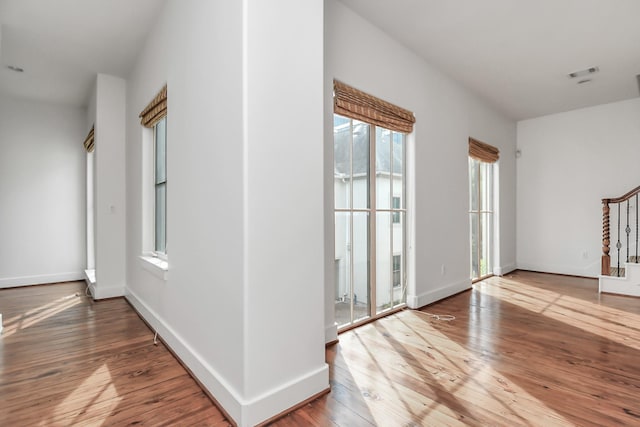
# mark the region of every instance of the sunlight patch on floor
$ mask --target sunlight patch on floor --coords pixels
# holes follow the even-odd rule
[[[54,301],[33,309],[21,314],[14,316],[7,320],[4,324],[3,336],[8,337],[22,329],[26,329],[63,311],[80,303],[82,299],[75,294],[73,294],[58,299]]]
[[[40,425],[50,425],[63,420],[73,420],[72,425],[87,425],[88,422],[92,425],[101,425],[111,413],[119,404],[122,399],[118,394],[107,366],[104,364],[87,378],[71,393],[60,403],[56,407],[52,415],[51,419],[42,421]]]
[[[407,311],[386,320],[393,323],[394,334],[386,333],[384,326],[367,326],[341,336],[341,353],[353,378],[360,390],[370,412],[378,425],[401,425],[418,422],[424,425],[461,425],[495,419],[497,413],[508,425],[529,425],[528,420],[535,419],[538,425],[570,425],[568,421],[506,377],[492,369],[487,363],[434,328],[430,327],[428,318],[421,317],[420,328],[415,327],[415,319],[402,320],[407,316],[420,316],[414,312]],[[406,382],[407,375],[416,379],[415,384]]]
[[[508,281],[501,281],[499,285],[485,285],[475,289],[481,293],[497,298],[552,319],[601,337],[640,351],[640,315],[605,306],[551,291],[529,286],[519,282],[513,285]]]

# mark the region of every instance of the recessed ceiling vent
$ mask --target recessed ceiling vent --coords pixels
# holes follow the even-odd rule
[[[593,74],[599,71],[599,67],[595,66],[594,67],[590,67],[586,69],[577,71],[567,74],[568,78],[572,79],[589,75]]]

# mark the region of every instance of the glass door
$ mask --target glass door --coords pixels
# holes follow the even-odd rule
[[[334,115],[334,183],[336,296],[335,303],[335,318],[340,329],[382,314],[405,303],[406,286],[405,235],[406,231],[405,150],[405,135],[358,121]]]
[[[472,282],[489,276],[493,274],[492,268],[493,208],[493,164],[480,161],[469,156],[469,182],[470,208],[469,212],[470,228],[470,269]]]

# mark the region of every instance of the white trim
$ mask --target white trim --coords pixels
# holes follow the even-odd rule
[[[148,256],[139,256],[139,258],[141,267],[152,274],[156,277],[166,281],[168,278],[168,261],[162,259],[158,257]]]
[[[328,343],[335,341],[338,339],[337,324],[334,323],[333,325],[329,325],[325,327],[325,344]]]
[[[419,295],[407,295],[407,305],[409,308],[416,309],[448,297],[460,292],[470,289],[472,286],[471,279],[466,279],[461,281],[449,284],[423,293]]]
[[[114,286],[110,287],[98,286],[95,282],[89,285],[89,289],[92,296],[94,300],[106,299],[111,298],[121,297],[125,295],[125,286]]]
[[[586,277],[598,278],[600,271],[600,260],[598,257],[598,260],[584,267],[580,267],[565,265],[543,264],[520,262],[517,263],[517,269],[546,273],[570,275]]]
[[[21,286],[46,284],[64,282],[82,280],[84,280],[84,271],[78,271],[76,272],[70,272],[51,274],[4,278],[0,279],[0,288],[7,288]]]
[[[138,312],[159,335],[170,349],[176,354],[198,380],[209,392],[239,426],[248,426],[257,424],[293,406],[306,399],[326,390],[328,382],[328,366],[325,362],[317,369],[299,377],[250,400],[243,399],[237,391],[220,375],[177,333],[156,313],[136,296],[130,289],[126,288],[125,297]]]
[[[194,350],[156,313],[149,307],[134,293],[128,288],[126,288],[125,297],[151,327],[157,331],[161,338],[191,371],[198,379],[203,386],[209,391],[233,419],[238,420],[242,409],[242,401],[238,393]]]
[[[503,276],[512,272],[516,270],[517,268],[514,262],[513,264],[509,264],[505,266],[498,267],[494,267],[494,275],[499,276]]]
[[[625,272],[625,276],[620,277],[599,275],[599,293],[605,292],[630,296],[640,297],[640,265],[636,263],[624,263]]]
[[[329,369],[327,363],[323,363],[320,367],[283,384],[276,388],[272,389],[258,397],[244,403],[242,418],[238,424],[242,426],[254,426],[296,405],[301,402],[322,392],[328,389],[329,385]]]
[[[87,283],[87,285],[95,285],[96,281],[96,276],[95,269],[88,269],[83,271],[85,276],[84,279]]]

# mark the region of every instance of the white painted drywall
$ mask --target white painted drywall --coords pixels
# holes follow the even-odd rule
[[[0,199],[0,287],[57,282],[82,279],[85,261],[85,153],[82,143],[86,135],[84,123],[85,109],[42,103],[2,96],[0,100]]]
[[[168,1],[127,82],[127,296],[239,425],[253,425],[316,393],[319,377],[328,386],[323,344],[322,187],[322,56],[322,2],[270,1],[268,10],[260,1]],[[142,192],[145,132],[136,116],[166,82],[168,89],[167,144],[168,260],[169,268],[166,280],[159,279],[141,266],[138,257],[142,254],[144,229]],[[304,97],[291,114],[280,111],[291,106],[293,95]],[[296,49],[307,48],[295,56],[281,45],[285,41]],[[300,304],[310,298],[319,301],[315,306]],[[291,41],[292,30],[299,32]],[[263,22],[265,13],[272,19]]]
[[[590,276],[598,276],[600,268],[602,225],[601,199],[618,197],[640,184],[640,169],[637,164],[640,157],[640,98],[522,121],[518,123],[518,146],[522,155],[517,161],[517,263],[519,268],[539,271]]]
[[[336,79],[414,112],[417,120],[409,149],[413,154],[409,161],[414,177],[413,197],[408,200],[414,225],[413,237],[409,244],[409,260],[414,259],[414,270],[409,269],[408,303],[415,308],[470,287],[469,256],[468,181],[468,137],[471,136],[498,147],[501,151],[500,168],[500,258],[496,267],[503,271],[515,268],[515,123],[500,115],[458,84],[432,67],[416,55],[337,1],[325,1],[325,225],[325,323],[327,340],[332,339],[334,293],[333,272],[333,206],[332,79]]]
[[[95,289],[92,290],[94,298],[98,299],[124,295],[125,283],[125,243],[126,221],[125,186],[125,126],[126,82],[120,78],[104,74],[98,74],[96,84],[95,137],[94,164],[95,263],[96,277]]]
[[[245,196],[245,381],[247,397],[261,406],[278,404],[283,410],[328,388],[328,374],[324,353],[323,196],[323,1],[284,0],[265,2],[261,0],[248,0],[246,14],[244,150]],[[278,388],[297,390],[294,395]],[[249,418],[252,423],[260,422],[260,418]]]

